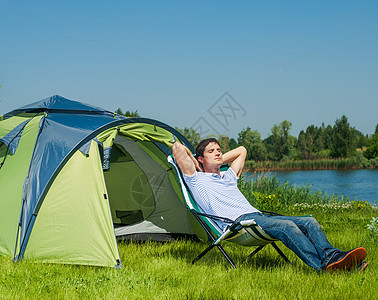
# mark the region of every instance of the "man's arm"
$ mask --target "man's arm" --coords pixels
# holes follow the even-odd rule
[[[240,147],[234,149],[224,154],[223,155],[223,163],[227,163],[231,162],[231,167],[234,171],[236,173],[237,177],[239,177],[241,173],[244,166],[245,161],[247,153],[247,151],[245,147],[244,146],[240,146]]]
[[[173,156],[174,156],[177,163],[184,174],[191,176],[194,174],[196,169],[200,171],[202,171],[197,160],[194,158],[189,149],[180,143],[179,142],[175,142],[172,147]]]

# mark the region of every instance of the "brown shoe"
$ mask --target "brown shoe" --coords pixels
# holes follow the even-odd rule
[[[332,261],[327,265],[326,270],[328,272],[334,272],[340,270],[348,270],[358,265],[363,262],[367,254],[367,252],[363,247],[359,247],[347,252],[343,252],[336,254],[334,258],[332,258]]]

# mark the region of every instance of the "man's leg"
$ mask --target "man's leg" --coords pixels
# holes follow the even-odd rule
[[[322,270],[324,265],[323,256],[325,255],[319,255],[317,248],[314,245],[293,221],[280,216],[270,216],[257,213],[245,215],[242,218],[253,218],[260,227],[270,236],[281,241],[291,250],[304,262],[318,271]],[[338,249],[333,248],[327,240],[329,245],[326,245],[329,252],[338,251]]]
[[[332,246],[322,230],[320,225],[315,218],[311,217],[302,217],[280,216],[271,216],[270,218],[281,220],[287,220],[291,221],[297,225],[298,227],[312,244],[313,244],[316,250],[325,267],[335,254],[342,251]]]
[[[271,216],[255,213],[246,218],[254,218],[257,223],[268,235],[281,241],[308,265],[320,271],[326,266],[328,271],[332,271],[340,269],[348,269],[362,262],[366,256],[366,250],[360,247],[347,252],[342,252],[338,249],[333,247],[329,242],[316,219],[309,217]]]
[[[356,266],[362,262],[365,258],[367,254],[365,249],[361,247],[346,252],[342,252],[342,251],[333,247],[329,242],[316,219],[312,217],[301,217],[279,216],[274,217],[293,221],[298,227],[305,235],[315,247],[319,255],[322,259],[327,271],[332,272],[338,270],[344,270],[349,269]]]

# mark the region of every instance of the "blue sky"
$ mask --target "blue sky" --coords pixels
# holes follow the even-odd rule
[[[137,110],[142,116],[156,119],[181,128],[202,125],[198,130],[208,129],[235,137],[239,131],[248,126],[267,137],[273,125],[285,120],[293,122],[292,134],[296,136],[309,125],[332,124],[345,113],[351,125],[366,134],[373,134],[378,118],[378,1],[128,1],[12,1],[0,0],[0,86],[0,114],[56,94],[71,99],[103,107],[108,110]]]

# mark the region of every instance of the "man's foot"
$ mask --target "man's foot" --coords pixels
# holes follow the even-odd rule
[[[357,271],[358,273],[362,273],[367,267],[369,264],[368,262],[364,261],[357,266]]]
[[[328,272],[332,272],[340,270],[348,270],[358,265],[363,262],[367,254],[366,250],[362,247],[359,247],[347,252],[341,252],[334,255],[334,256],[328,264],[326,268],[327,273]]]

